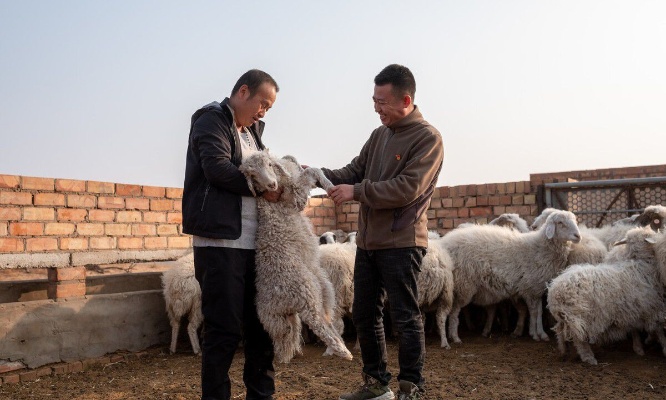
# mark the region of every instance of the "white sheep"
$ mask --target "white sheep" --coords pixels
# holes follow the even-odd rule
[[[623,219],[621,223],[610,224],[597,228],[593,228],[581,227],[581,232],[583,237],[594,236],[600,240],[608,250],[612,247],[614,243],[620,240],[625,236],[626,232],[636,226],[650,226],[654,231],[658,231],[664,227],[664,221],[666,218],[666,207],[659,205],[652,205],[645,208],[642,213],[636,217],[631,217],[628,219]],[[556,209],[547,207],[534,221],[531,227],[534,229],[538,228],[545,220],[550,213]],[[630,223],[633,218],[634,224]]]
[[[666,315],[666,304],[664,300],[664,289],[660,279],[660,273],[655,254],[655,242],[664,249],[666,242],[661,234],[657,234],[649,228],[635,228],[627,232],[625,239],[620,242],[624,248],[615,253],[614,260],[597,265],[584,264],[572,266],[550,282],[548,290],[548,307],[557,322],[554,327],[557,337],[559,350],[562,355],[566,355],[566,342],[572,341],[583,362],[596,365],[597,361],[589,344],[601,344],[624,339],[630,331],[634,339],[634,349],[638,354],[643,355],[642,345],[636,332],[643,329],[657,337],[662,347],[662,351],[666,356],[666,337],[664,333],[664,319]]]
[[[342,335],[344,328],[344,316],[351,316],[354,297],[354,268],[356,251],[357,247],[355,243],[335,243],[322,246],[320,246],[320,266],[327,273],[335,293],[336,306],[332,317],[333,325],[338,333]],[[330,353],[329,349],[326,353]]]
[[[341,337],[331,323],[335,302],[333,287],[326,274],[319,266],[319,247],[317,239],[311,232],[309,220],[301,212],[306,205],[309,192],[318,181],[325,190],[332,186],[319,169],[313,168],[302,169],[293,157],[276,159],[266,151],[260,151],[248,157],[239,168],[245,176],[252,191],[283,190],[278,202],[270,202],[261,197],[257,197],[258,225],[256,236],[257,291],[256,302],[259,319],[273,340],[276,359],[280,362],[289,362],[301,349],[301,318],[335,355],[348,359],[353,359]]]
[[[201,309],[201,293],[200,286],[195,277],[193,253],[190,253],[177,260],[175,266],[164,272],[162,276],[162,284],[168,318],[172,328],[170,350],[172,354],[176,352],[176,346],[181,320],[185,315],[188,319],[188,323],[187,330],[193,351],[196,355],[201,353],[198,335],[197,331],[203,321],[203,317]]]
[[[454,284],[453,275],[454,265],[451,257],[446,248],[441,245],[441,240],[436,232],[434,233],[429,233],[429,242],[427,252],[422,261],[421,270],[418,275],[417,283],[418,293],[418,301],[425,325],[425,313],[435,311],[436,324],[440,335],[440,346],[447,349],[451,349],[447,339],[446,322],[451,310],[453,303]]]
[[[343,243],[347,241],[348,234],[343,231],[339,229],[335,229],[337,230],[324,232],[319,238],[319,243],[322,244]]]
[[[526,221],[517,214],[513,213],[504,213],[489,222],[489,225],[495,225],[510,228],[522,233],[526,233],[530,231],[530,229]]]
[[[530,315],[530,334],[534,340],[548,340],[548,335],[544,332],[542,322],[541,296],[545,291],[546,283],[564,269],[571,244],[581,240],[575,217],[571,212],[557,211],[551,214],[542,228],[536,232],[522,233],[496,226],[486,225],[451,231],[441,239],[443,245],[449,252],[455,266],[453,271],[454,283],[454,301],[450,318],[449,330],[451,339],[456,343],[461,343],[458,333],[458,316],[461,308],[472,302],[481,305],[495,304],[505,299],[522,298],[527,304]]]

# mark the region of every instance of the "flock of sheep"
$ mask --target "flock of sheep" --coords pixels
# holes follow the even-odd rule
[[[552,316],[559,350],[564,356],[568,342],[572,342],[584,363],[597,364],[591,346],[621,340],[631,335],[635,352],[643,355],[641,332],[658,339],[666,356],[666,301],[663,296],[666,283],[666,236],[662,231],[666,207],[655,205],[645,208],[642,214],[599,228],[578,227],[574,213],[547,208],[530,226],[518,214],[505,214],[485,225],[464,224],[443,236],[431,231],[428,250],[418,279],[419,303],[422,313],[434,312],[442,347],[451,348],[448,342],[461,343],[458,333],[460,313],[471,303],[486,309],[486,321],[482,335],[489,336],[498,306],[514,305],[518,316],[514,335],[521,336],[529,312],[529,334],[535,340],[550,340],[543,326],[544,299]],[[307,219],[302,213],[310,190],[318,184],[326,190],[331,184],[318,169],[301,167],[293,157],[275,158],[264,150],[248,158],[240,168],[255,191],[283,189],[283,194],[277,204],[258,198],[259,226],[257,233],[257,306],[260,319],[273,340],[278,361],[287,362],[301,351],[302,321],[328,346],[325,355],[333,354],[349,360],[352,356],[341,337],[344,326],[343,318],[351,313],[353,301],[353,274],[356,245],[352,235],[330,231],[316,238]],[[199,284],[195,281],[192,259],[190,254],[163,276],[164,295],[172,328],[171,352],[174,352],[181,318],[188,315],[188,332],[195,354],[200,351],[196,330],[201,323]]]

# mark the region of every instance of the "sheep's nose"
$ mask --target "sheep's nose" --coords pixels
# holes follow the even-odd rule
[[[575,240],[574,242],[576,243],[580,242],[581,238],[580,234],[578,233],[576,233],[573,235]]]
[[[276,191],[278,189],[278,185],[277,182],[273,182],[269,184],[268,187],[271,191]]]

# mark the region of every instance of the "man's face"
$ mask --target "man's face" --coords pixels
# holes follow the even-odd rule
[[[269,83],[265,82],[258,87],[256,92],[251,97],[249,89],[246,85],[241,86],[238,93],[239,99],[237,107],[234,110],[236,122],[237,124],[248,127],[263,118],[267,112],[272,106],[276,99],[276,88]]]
[[[409,104],[405,105],[404,99],[396,97],[393,92],[393,87],[391,83],[379,86],[375,85],[373,99],[375,112],[377,112],[383,125],[389,126],[403,118],[407,115],[406,108]]]

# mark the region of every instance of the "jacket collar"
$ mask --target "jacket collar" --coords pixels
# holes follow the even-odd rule
[[[415,104],[413,111],[405,117],[390,125],[387,127],[396,132],[407,129],[408,128],[423,121],[423,117],[419,110]]]

